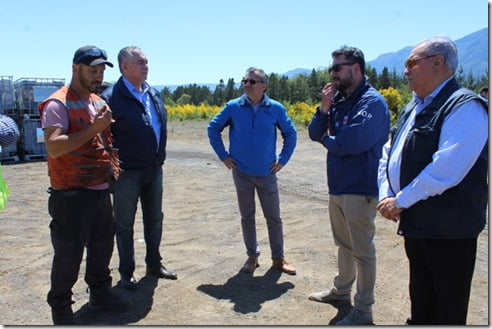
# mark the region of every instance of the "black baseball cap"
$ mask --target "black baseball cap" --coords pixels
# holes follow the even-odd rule
[[[107,60],[107,55],[105,51],[95,46],[89,45],[80,48],[75,52],[73,60],[73,64],[83,64],[91,66],[95,66],[103,63],[113,68],[113,64]]]

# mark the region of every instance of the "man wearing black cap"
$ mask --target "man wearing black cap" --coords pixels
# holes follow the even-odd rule
[[[110,181],[116,178],[119,172],[117,156],[112,148],[112,138],[109,127],[112,121],[112,114],[106,103],[95,94],[103,81],[105,66],[114,67],[107,59],[106,51],[93,46],[85,46],[76,51],[73,59],[71,84],[61,88],[46,99],[39,106],[48,157],[47,161],[50,181],[48,209],[52,219],[50,226],[51,239],[54,250],[54,255],[51,274],[51,288],[46,299],[51,307],[54,324],[73,324],[74,320],[72,308],[72,288],[77,280],[85,246],[87,248],[85,278],[90,290],[89,306],[94,309],[117,310],[129,308],[129,304],[111,292],[111,279],[109,265],[113,250],[113,218],[109,187]]]

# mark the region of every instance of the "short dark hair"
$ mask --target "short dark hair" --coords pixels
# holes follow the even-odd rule
[[[268,77],[264,70],[256,67],[250,67],[246,70],[246,74],[250,74],[251,73],[259,76],[262,83],[264,83],[268,85],[269,82]]]
[[[486,87],[482,87],[480,91],[480,93],[484,92],[488,92],[489,90],[489,88],[485,86]]]
[[[341,48],[336,50],[332,52],[332,58],[335,58],[339,56],[344,55],[346,59],[354,62],[359,64],[360,66],[362,75],[366,74],[365,73],[365,61],[363,52],[359,49],[355,47],[343,46]]]

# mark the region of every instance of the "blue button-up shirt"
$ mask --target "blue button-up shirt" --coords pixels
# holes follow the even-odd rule
[[[414,95],[418,104],[405,123],[399,135],[396,137],[391,155],[388,162],[388,153],[390,149],[390,141],[385,145],[378,172],[379,194],[380,200],[386,197],[396,197],[396,204],[401,207],[408,208],[417,202],[442,193],[446,190],[458,184],[466,175],[476,162],[483,149],[488,138],[488,116],[482,105],[477,101],[470,101],[456,108],[445,118],[441,131],[438,149],[433,155],[433,159],[411,183],[401,190],[400,183],[400,170],[401,152],[408,133],[413,124],[417,113],[427,106],[449,80],[449,78],[423,100]],[[393,189],[390,188],[389,180]]]
[[[157,151],[159,148],[160,140],[162,125],[159,115],[151,98],[149,93],[150,87],[146,82],[142,83],[143,91],[138,90],[134,85],[123,76],[123,82],[127,88],[136,99],[140,101],[145,108],[146,114],[151,124],[155,134],[157,141]]]

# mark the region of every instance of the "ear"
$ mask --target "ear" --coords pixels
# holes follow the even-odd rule
[[[356,68],[359,73],[362,74],[361,67],[360,63],[356,63],[352,66],[355,68]]]
[[[121,69],[122,71],[126,71],[129,65],[129,62],[127,61],[123,61],[121,64]]]
[[[444,64],[445,60],[443,55],[441,54],[437,55],[433,58],[433,65],[435,66],[439,66]]]

